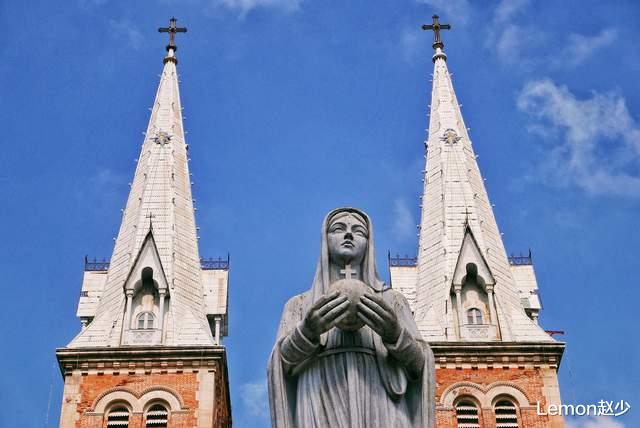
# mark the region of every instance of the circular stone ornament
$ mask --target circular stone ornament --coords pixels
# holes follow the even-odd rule
[[[341,294],[347,296],[349,303],[347,314],[335,325],[339,328],[346,331],[356,331],[363,327],[364,323],[357,315],[357,305],[360,301],[361,297],[366,293],[371,294],[372,292],[371,288],[365,283],[359,280],[353,279],[341,279],[330,285],[330,292],[338,291]]]

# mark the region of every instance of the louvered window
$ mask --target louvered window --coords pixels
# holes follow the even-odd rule
[[[128,428],[129,424],[129,410],[125,407],[120,406],[112,409],[109,413],[107,419],[107,428]]]
[[[496,428],[519,428],[517,413],[517,410],[515,406],[511,401],[507,400],[501,400],[496,403],[494,408],[496,419]]]
[[[459,402],[456,406],[457,428],[480,428],[479,419],[479,415],[477,406],[473,402],[466,400],[464,400]]]
[[[150,408],[146,415],[146,428],[164,428],[168,427],[168,412],[163,405],[156,404]]]

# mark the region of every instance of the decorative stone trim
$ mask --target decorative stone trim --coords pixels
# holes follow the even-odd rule
[[[454,408],[454,403],[460,396],[468,396],[472,397],[477,401],[481,408],[492,408],[496,399],[504,396],[508,396],[517,402],[518,408],[530,408],[532,405],[529,398],[522,387],[512,382],[503,381],[493,382],[485,387],[476,383],[465,381],[454,383],[445,389],[442,394],[438,404],[438,408],[443,409],[450,409]]]
[[[189,347],[185,348],[157,346],[154,347],[90,348],[61,348],[56,351],[60,369],[64,377],[70,375],[75,371],[81,371],[82,375],[97,374],[113,375],[126,374],[180,373],[186,370],[201,370],[218,371],[226,362],[226,350],[223,346]]]
[[[185,412],[190,409],[184,406],[184,403],[180,395],[172,389],[165,386],[154,386],[146,389],[140,393],[124,387],[116,387],[108,389],[97,396],[92,406],[84,413],[91,416],[103,415],[107,409],[114,401],[127,403],[133,413],[144,413],[151,402],[160,401],[167,404],[172,413]]]
[[[497,342],[434,342],[428,343],[434,354],[437,368],[457,368],[461,369],[488,368],[503,368],[507,369],[516,368],[522,369],[547,367],[557,370],[565,348],[565,344],[560,342]]]
[[[485,401],[484,396],[486,391],[481,385],[466,381],[461,382],[458,382],[451,385],[443,392],[440,402],[445,406],[450,408],[454,408],[454,403],[460,396],[468,396],[474,399],[481,408]]]
[[[174,396],[178,401],[178,407],[181,409],[189,409],[185,405],[183,400],[179,393],[171,388],[166,386],[154,386],[145,389],[141,392],[140,397],[144,396],[154,391],[162,391],[170,394]]]

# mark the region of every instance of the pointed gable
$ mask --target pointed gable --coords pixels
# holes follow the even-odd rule
[[[157,289],[169,293],[169,285],[164,270],[158,249],[153,236],[153,229],[150,228],[134,261],[131,269],[124,283],[124,288],[125,292],[128,290],[135,292],[138,279],[142,277],[145,270],[151,269],[153,274],[154,279],[157,283]]]
[[[467,273],[469,264],[474,264],[478,276],[482,278],[485,284],[495,285],[495,280],[487,263],[479,247],[470,227],[467,225],[464,235],[453,274],[452,283],[456,285],[461,285]]]

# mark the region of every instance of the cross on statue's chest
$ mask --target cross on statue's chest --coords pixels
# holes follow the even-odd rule
[[[353,269],[352,270],[351,264],[346,264],[344,269],[342,269],[341,268],[340,273],[344,275],[346,277],[343,279],[349,280],[353,279],[352,276],[357,274],[357,271]]]

